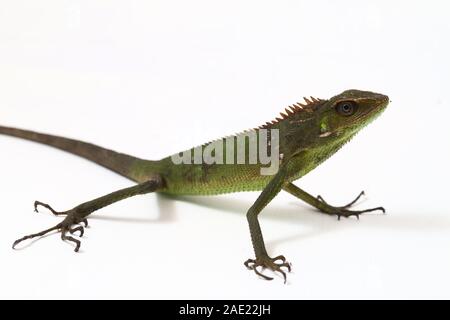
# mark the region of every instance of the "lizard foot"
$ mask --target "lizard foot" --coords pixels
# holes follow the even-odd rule
[[[36,201],[35,204],[35,211],[37,212],[38,206],[42,206],[48,209],[55,215],[65,215],[66,217],[63,221],[51,228],[35,234],[28,235],[22,238],[15,241],[12,247],[14,250],[17,245],[26,240],[33,239],[38,237],[42,237],[48,234],[53,231],[58,231],[61,235],[61,240],[71,242],[75,244],[75,252],[79,252],[81,242],[68,234],[69,233],[73,235],[78,232],[79,233],[79,237],[83,237],[84,233],[84,228],[88,226],[88,222],[83,211],[77,208],[68,211],[62,212],[58,212],[52,209],[49,205]],[[86,226],[84,227],[80,225],[82,223]]]
[[[356,204],[359,200],[361,197],[365,195],[365,191],[362,191],[355,200],[344,206],[338,207],[332,206],[327,203],[322,196],[318,195],[317,199],[327,206],[325,213],[338,215],[338,220],[340,220],[342,216],[343,217],[348,218],[352,216],[356,216],[359,221],[359,216],[364,213],[372,212],[377,211],[381,211],[386,214],[386,210],[382,207],[378,207],[370,209],[362,210],[356,211],[358,210],[347,210]]]
[[[285,272],[280,268],[286,268],[291,273],[291,264],[287,262],[285,256],[279,256],[275,258],[271,258],[268,256],[264,256],[256,259],[250,259],[245,262],[245,266],[250,270],[253,270],[256,274],[264,279],[270,281],[274,279],[265,275],[260,272],[257,268],[261,266],[263,270],[267,268],[274,272],[279,272],[283,276],[285,284],[287,281],[287,276]]]

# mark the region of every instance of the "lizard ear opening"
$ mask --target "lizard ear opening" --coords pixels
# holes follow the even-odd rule
[[[342,101],[338,103],[335,108],[337,113],[341,115],[342,116],[346,116],[346,117],[354,115],[358,107],[358,105],[353,101]]]

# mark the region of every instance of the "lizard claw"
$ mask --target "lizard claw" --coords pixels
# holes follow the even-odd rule
[[[337,207],[335,208],[346,209],[351,208],[353,206],[365,195],[365,191],[362,191],[353,201],[346,205],[341,207]],[[329,205],[320,194],[318,197],[317,195],[317,200],[318,200],[323,203],[327,205]]]
[[[336,215],[338,216],[338,220],[342,219],[340,218],[343,217],[348,218],[352,216],[356,216],[359,221],[360,214],[377,211],[382,211],[384,215],[386,212],[386,210],[382,207],[376,207],[378,208],[374,208],[365,210],[358,211],[354,211],[343,209],[342,208],[337,210]]]
[[[79,235],[80,238],[83,237],[84,233],[84,228],[82,226],[78,226],[78,227],[70,229],[69,232],[73,235],[77,232],[81,233]]]
[[[61,239],[64,241],[68,241],[74,243],[75,243],[76,246],[74,250],[75,252],[79,252],[79,250],[81,246],[81,242],[78,240],[70,236],[67,236],[67,230],[62,230],[61,233]],[[70,231],[72,234],[71,230]]]
[[[38,207],[40,206],[45,208],[49,210],[52,214],[56,216],[65,215],[68,213],[64,212],[59,212],[53,209],[50,205],[43,203],[39,201],[35,201],[34,206],[34,212],[39,213]]]
[[[273,280],[273,278],[265,275],[256,268],[261,267],[264,269],[270,269],[271,271],[280,273],[284,279],[285,285],[287,281],[287,276],[285,271],[281,269],[285,267],[289,273],[292,269],[290,263],[286,262],[286,258],[283,256],[279,256],[275,258],[271,258],[267,256],[263,256],[265,257],[254,259],[250,259],[246,261],[244,265],[250,270],[253,270],[256,274],[264,279],[269,281]],[[277,263],[277,261],[281,261],[281,263]]]
[[[355,200],[344,206],[338,207],[332,206],[327,203],[322,196],[318,195],[317,200],[318,200],[327,206],[328,208],[325,213],[338,215],[337,216],[339,221],[340,219],[341,221],[341,217],[350,218],[348,217],[355,216],[359,220],[361,214],[371,212],[377,211],[381,211],[386,214],[386,210],[382,207],[380,207],[364,210],[357,211],[351,210],[347,210],[356,204],[361,198],[361,197],[365,195],[365,191],[362,191]]]
[[[75,252],[79,252],[81,246],[81,242],[71,236],[68,236],[67,233],[73,235],[79,231],[79,237],[83,237],[84,233],[84,227],[79,225],[80,223],[84,223],[87,228],[88,222],[81,211],[76,210],[76,208],[65,212],[57,212],[48,205],[37,201],[35,203],[35,211],[37,211],[38,207],[42,206],[50,210],[53,214],[58,215],[66,215],[66,218],[61,222],[51,228],[38,233],[28,235],[20,239],[16,240],[13,244],[12,248],[14,249],[23,241],[45,236],[51,232],[54,231],[61,233],[61,240],[71,242],[75,244]]]

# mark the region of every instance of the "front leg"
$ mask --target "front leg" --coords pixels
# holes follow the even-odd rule
[[[256,257],[256,259],[250,259],[245,262],[245,266],[250,270],[252,270],[259,276],[267,280],[272,280],[274,279],[261,273],[258,269],[258,267],[267,268],[275,272],[278,272],[282,274],[286,284],[286,273],[280,268],[285,267],[290,273],[291,269],[291,265],[286,260],[284,256],[279,256],[275,258],[269,257],[265,245],[260,225],[258,220],[258,216],[260,213],[281,190],[285,180],[286,174],[286,168],[282,167],[280,170],[266,187],[253,205],[249,210],[247,216],[253,245]]]
[[[79,251],[81,243],[80,241],[67,234],[69,233],[72,235],[78,231],[81,238],[84,234],[84,228],[79,224],[83,223],[87,227],[88,224],[87,217],[94,212],[119,201],[126,199],[133,196],[140,195],[156,191],[163,187],[163,181],[161,177],[158,176],[146,182],[132,187],[123,189],[85,203],[77,206],[70,210],[62,212],[57,212],[50,206],[44,203],[36,201],[35,204],[35,211],[37,212],[39,206],[47,208],[55,215],[62,215],[66,216],[64,220],[53,227],[38,233],[29,235],[15,241],[13,245],[13,249],[20,243],[27,240],[43,236],[54,231],[58,231],[61,235],[61,240],[71,242],[75,244],[75,252]]]
[[[321,196],[315,197],[304,191],[293,184],[290,183],[283,186],[283,190],[284,190],[307,203],[316,208],[322,212],[331,215],[337,215],[339,220],[341,217],[345,217],[356,216],[359,220],[359,216],[364,213],[372,212],[377,211],[381,211],[385,214],[385,208],[381,207],[363,210],[348,210],[365,194],[362,191],[359,196],[353,201],[347,205],[339,207],[329,205]]]

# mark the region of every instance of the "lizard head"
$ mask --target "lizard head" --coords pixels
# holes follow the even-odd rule
[[[347,90],[340,94],[335,96],[328,100],[324,100],[311,97],[310,99],[304,97],[305,103],[298,103],[285,109],[285,113],[282,112],[278,118],[258,128],[263,129],[279,129],[285,138],[283,142],[284,143],[283,150],[285,154],[289,153],[296,154],[310,148],[322,147],[329,146],[329,149],[335,151],[346,142],[350,140],[356,133],[380,115],[386,108],[389,102],[388,96],[372,92],[356,90]]]
[[[318,135],[320,140],[335,138],[341,136],[344,138],[352,136],[382,113],[390,102],[388,96],[372,92],[356,90],[348,90],[322,103],[316,110],[318,125],[319,123],[319,131]]]

